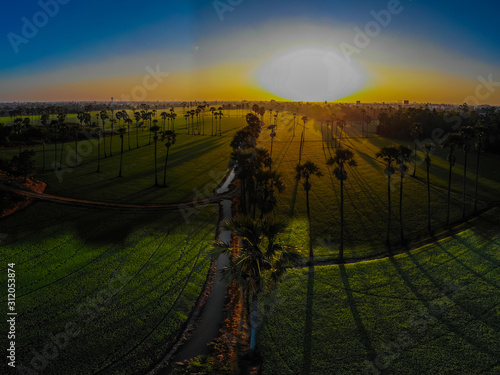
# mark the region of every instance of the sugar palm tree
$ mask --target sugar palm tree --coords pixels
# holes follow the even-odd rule
[[[162,112],[160,115],[164,122],[163,123],[163,127],[162,131],[165,131],[165,123],[168,116],[168,113],[166,112]]]
[[[347,166],[356,167],[357,165],[353,152],[349,149],[335,149],[335,156],[330,158],[327,162],[327,165],[332,166],[336,166],[333,172],[336,179],[340,181],[341,200],[340,214],[341,218],[340,233],[339,262],[343,262],[344,260],[343,256],[344,248],[344,198],[343,194],[344,190],[344,182],[348,177],[346,169]]]
[[[167,166],[169,154],[170,147],[175,144],[176,140],[176,133],[172,131],[166,131],[162,133],[162,137],[161,141],[166,143],[165,144],[166,148],[167,146],[167,152],[165,160],[164,169],[164,171],[163,186],[166,187],[166,176]]]
[[[175,120],[177,116],[177,113],[173,112],[173,108],[170,110],[172,111],[169,115],[171,122],[171,130],[175,132]]]
[[[341,142],[342,140],[342,133],[346,125],[347,124],[345,120],[342,119],[337,121],[337,128],[340,128],[338,143],[340,148],[342,148]]]
[[[124,136],[126,131],[124,127],[120,127],[118,131],[121,141],[121,145],[120,162],[119,173],[118,177],[122,177],[122,166],[123,160],[124,142]]]
[[[459,131],[460,137],[460,143],[464,152],[464,162],[463,185],[463,207],[462,218],[465,219],[466,213],[466,191],[467,169],[467,162],[468,154],[471,150],[472,144],[475,134],[475,129],[469,126],[465,126]]]
[[[441,147],[448,148],[447,160],[449,164],[448,182],[447,201],[447,212],[446,225],[449,225],[450,219],[450,209],[451,193],[452,171],[456,161],[455,150],[460,144],[461,138],[459,133],[452,133],[447,136],[443,142],[441,142]]]
[[[319,177],[324,176],[320,169],[315,163],[307,160],[304,164],[298,164],[296,170],[296,178],[299,182],[301,179],[305,179],[303,185],[306,195],[306,207],[309,226],[309,262],[313,263],[312,262],[314,257],[313,253],[312,238],[312,228],[310,211],[309,196],[309,192],[311,189],[310,177],[315,176]]]
[[[424,149],[426,153],[425,160],[426,164],[427,186],[427,195],[428,199],[427,206],[428,230],[430,233],[431,231],[431,205],[430,184],[430,172],[431,158],[430,156],[433,150],[433,144],[428,143],[424,145]]]
[[[412,137],[414,144],[414,167],[412,176],[415,177],[416,173],[417,157],[417,145],[420,135],[421,137],[422,131],[422,127],[420,123],[416,122],[414,123],[413,123],[410,129],[410,136]]]
[[[73,134],[75,142],[75,165],[73,166],[77,167],[78,165],[78,143],[80,131],[80,125],[75,124],[72,129]]]
[[[100,112],[100,116],[102,123],[103,145],[104,155],[105,159],[107,156],[106,146],[105,139],[105,120],[109,118],[105,110],[103,110]]]
[[[270,135],[271,139],[271,142],[270,155],[272,159],[273,146],[273,142],[276,135],[276,132],[274,130],[276,126],[277,125],[269,125],[268,129],[272,130],[271,131]]]
[[[210,111],[212,115],[212,132],[211,134],[212,136],[215,135],[214,132],[214,113],[216,110],[216,108],[211,106]]]
[[[149,130],[154,134],[153,138],[154,142],[154,161],[155,181],[155,186],[158,186],[157,169],[157,146],[158,136],[158,132],[160,129],[156,124]]]
[[[251,198],[254,203],[253,210],[253,219],[256,215],[256,209],[258,205],[261,211],[260,218],[263,219],[265,214],[272,213],[277,204],[276,191],[282,193],[285,189],[285,184],[282,176],[279,172],[261,168],[253,175],[253,184],[254,188],[252,192],[253,193]]]
[[[388,186],[387,184],[388,192],[388,222],[387,227],[386,246],[389,252],[391,252],[390,238],[391,224],[392,209],[391,200],[391,177],[395,172],[393,165],[394,162],[396,162],[399,154],[398,148],[393,146],[383,146],[380,150],[376,155],[377,158],[382,158],[385,163],[385,170],[384,172],[388,179]]]
[[[365,123],[366,125],[366,132],[364,126],[362,129],[362,137],[366,137],[368,132],[368,127],[372,122],[372,118],[368,115],[364,117],[364,122],[362,122],[362,127]]]
[[[138,129],[139,131],[139,122],[142,118],[142,116],[140,112],[134,112],[134,116],[136,123],[136,148],[139,148]]]
[[[261,220],[250,219],[244,216],[238,216],[229,223],[225,223],[225,226],[241,239],[241,248],[237,249],[239,253],[232,261],[230,265],[224,268],[220,273],[221,278],[228,283],[236,281],[246,299],[246,305],[251,307],[251,316],[250,355],[254,354],[256,347],[256,336],[258,325],[258,302],[259,296],[264,290],[273,288],[279,283],[289,267],[296,265],[300,260],[300,254],[293,247],[283,244],[279,240],[279,235],[286,229],[286,225],[281,221]],[[224,243],[216,243],[216,252],[230,255],[237,250]]]
[[[399,166],[398,170],[400,174],[400,185],[399,208],[400,232],[401,240],[402,245],[405,243],[403,223],[403,184],[406,173],[408,169],[407,162],[409,161],[412,150],[408,147],[404,145],[400,145],[398,148],[399,153],[396,161]]]
[[[480,124],[475,127],[475,140],[474,147],[477,155],[476,164],[475,192],[474,207],[474,213],[476,213],[478,204],[478,183],[479,175],[480,155],[484,152],[486,147],[487,129],[486,127]]]
[[[100,143],[101,143],[102,132],[99,127],[98,125],[95,130],[95,134],[97,135],[98,143],[98,160],[97,171],[95,172],[100,172],[101,153]]]
[[[131,150],[130,137],[130,127],[133,122],[132,120],[133,119],[127,118],[125,120],[126,127],[127,125],[127,129],[128,147],[129,151]]]

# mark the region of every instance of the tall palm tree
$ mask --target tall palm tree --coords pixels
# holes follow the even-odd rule
[[[271,139],[271,142],[270,155],[272,159],[273,146],[273,142],[276,135],[275,129],[276,125],[269,125],[268,129],[272,130],[271,131],[270,135]]]
[[[154,160],[155,180],[155,186],[158,186],[157,169],[157,146],[158,136],[158,132],[160,129],[156,124],[149,130],[154,134],[153,138],[154,142]]]
[[[263,219],[265,214],[272,213],[277,204],[276,191],[282,193],[286,187],[281,173],[267,169],[259,169],[253,176],[253,188],[251,199],[254,203],[253,208],[253,213],[252,217],[256,218],[256,209],[258,205],[261,211],[260,218]]]
[[[127,127],[127,133],[128,143],[128,147],[129,151],[131,150],[130,137],[130,127],[133,122],[132,119],[131,119],[127,117],[125,120],[125,123]]]
[[[42,164],[42,173],[46,172],[45,171],[45,145],[48,140],[50,136],[50,128],[48,120],[49,118],[48,114],[42,114],[40,120],[40,121],[42,125],[42,140],[41,138],[42,148],[43,161]]]
[[[214,133],[214,113],[216,110],[216,108],[214,107],[212,107],[209,109],[212,115],[212,132],[211,134],[213,137]]]
[[[475,134],[475,129],[469,126],[465,126],[459,131],[461,141],[460,143],[464,152],[464,161],[463,184],[463,207],[462,218],[465,219],[466,213],[466,191],[467,169],[467,162],[468,154],[471,150],[472,144]]]
[[[168,113],[166,112],[162,112],[160,115],[164,122],[163,123],[163,127],[162,131],[165,131],[165,123],[168,116]]]
[[[479,175],[480,155],[484,152],[486,147],[487,129],[486,127],[480,124],[475,127],[475,140],[474,147],[477,155],[476,164],[475,192],[474,207],[474,213],[478,212],[477,211],[478,201],[478,183]]]
[[[224,268],[220,274],[222,279],[227,282],[236,281],[246,299],[246,305],[251,307],[251,319],[250,354],[255,353],[256,343],[256,336],[258,325],[258,298],[262,291],[276,287],[289,267],[297,265],[300,260],[300,254],[293,247],[283,244],[279,240],[279,235],[287,228],[283,222],[278,221],[250,219],[244,216],[239,216],[224,225],[241,239],[242,246],[238,249],[239,255],[235,257],[229,266]],[[230,255],[237,250],[224,243],[217,243],[216,248],[218,252]]]
[[[134,116],[136,123],[136,148],[139,148],[139,141],[138,136],[139,122],[142,118],[142,116],[140,112],[134,112]]]
[[[109,155],[111,158],[112,154],[112,142],[114,130],[114,125],[116,121],[116,119],[112,117],[110,117],[111,132],[110,137],[110,142]]]
[[[353,152],[349,149],[335,149],[335,156],[330,158],[327,162],[327,165],[332,166],[336,166],[333,172],[336,178],[336,179],[340,181],[341,193],[341,213],[340,237],[339,258],[339,263],[344,261],[343,255],[344,251],[344,198],[343,194],[344,190],[344,182],[348,177],[346,169],[346,166],[356,167],[357,165]]]
[[[341,142],[342,140],[342,133],[346,125],[347,124],[345,120],[342,119],[337,121],[337,128],[340,128],[339,136],[338,141],[339,147],[342,148]]]
[[[97,127],[95,130],[98,140],[98,161],[97,170],[96,172],[100,173],[101,152],[100,144],[101,142],[102,132],[98,126]]]
[[[75,143],[75,165],[73,166],[77,167],[78,165],[78,143],[80,131],[80,125],[75,124],[72,129],[74,137]]]
[[[304,146],[305,140],[305,134],[306,124],[308,120],[307,116],[303,116],[301,119],[303,122],[303,129],[301,135],[299,150],[299,165],[300,163],[302,154]]]
[[[401,240],[402,245],[405,243],[403,223],[403,183],[408,167],[406,163],[409,161],[412,150],[408,147],[404,145],[400,145],[398,148],[399,153],[397,159],[397,164],[399,165],[398,170],[400,174],[400,185],[399,208],[400,232]]]
[[[313,253],[312,238],[312,228],[310,211],[309,196],[309,192],[311,188],[310,178],[313,176],[322,177],[323,175],[318,165],[311,161],[307,161],[303,164],[297,165],[296,170],[296,178],[299,182],[302,178],[304,180],[303,186],[306,194],[306,207],[309,226],[309,262],[313,263],[312,262],[314,257]]]
[[[362,122],[362,127],[365,123],[366,125],[366,132],[364,126],[362,129],[362,137],[366,137],[368,132],[368,128],[369,126],[372,122],[372,118],[368,115],[364,117],[364,122]]]
[[[104,157],[107,158],[106,144],[105,141],[105,120],[109,118],[105,110],[103,110],[100,112],[100,116],[102,123],[102,135],[103,143]]]
[[[431,206],[430,185],[430,172],[431,158],[430,156],[433,150],[433,144],[428,143],[424,145],[424,149],[426,153],[425,160],[426,164],[427,186],[427,195],[428,199],[427,206],[428,230],[430,233],[431,231]]]
[[[460,144],[461,138],[459,133],[452,133],[447,136],[443,142],[441,142],[441,147],[448,148],[447,160],[449,164],[448,182],[447,203],[447,212],[446,225],[449,225],[450,219],[450,209],[451,193],[452,171],[456,161],[455,150]]]
[[[416,173],[417,157],[417,145],[420,135],[421,137],[422,131],[422,127],[420,123],[416,122],[414,123],[413,123],[410,129],[410,136],[412,137],[414,144],[414,167],[412,176],[415,177]]]
[[[164,171],[163,186],[166,187],[166,176],[167,166],[169,154],[170,147],[175,144],[176,140],[176,133],[172,131],[166,131],[162,133],[162,137],[161,141],[166,143],[165,144],[166,148],[167,146],[167,152],[165,160],[164,169]]]
[[[384,172],[388,179],[388,185],[387,183],[388,193],[388,219],[386,241],[386,246],[389,252],[391,252],[390,236],[391,226],[392,207],[391,202],[391,177],[395,172],[393,165],[394,162],[396,162],[399,154],[398,148],[393,146],[383,146],[380,150],[376,155],[377,158],[382,158],[385,163],[385,170]]]
[[[126,131],[124,127],[120,127],[118,131],[121,141],[121,145],[120,162],[119,173],[118,177],[122,177],[122,166],[123,160],[124,142],[124,136]]]

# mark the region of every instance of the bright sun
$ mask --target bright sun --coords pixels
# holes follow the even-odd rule
[[[365,81],[365,75],[360,66],[353,61],[348,62],[340,52],[332,48],[324,47],[299,47],[284,52],[274,56],[259,67],[257,74],[257,79],[266,90],[282,98],[289,100],[314,102],[319,101],[333,101],[344,97],[361,89]]]

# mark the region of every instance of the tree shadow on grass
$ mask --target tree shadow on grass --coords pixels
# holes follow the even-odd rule
[[[376,356],[376,353],[373,347],[369,334],[364,325],[358,310],[356,304],[352,291],[348,277],[346,268],[344,264],[339,265],[342,282],[343,282],[349,306],[358,331],[358,333],[367,353],[369,360],[374,360]]]
[[[415,295],[424,306],[429,316],[435,319],[449,331],[478,351],[487,354],[493,358],[498,358],[498,353],[486,342],[471,336],[472,333],[469,329],[470,324],[464,325],[458,320],[452,320],[446,317],[443,308],[447,308],[441,305],[442,297],[440,298],[432,299],[422,293],[412,281],[409,275],[402,268],[395,258],[391,256],[389,259],[395,269],[411,292]],[[478,319],[478,317],[475,317],[468,321],[470,322]]]
[[[302,374],[307,375],[311,374],[312,354],[312,349],[313,313],[314,285],[314,266],[309,266],[308,275],[307,291],[306,308],[306,316],[304,336],[303,347],[304,358]]]

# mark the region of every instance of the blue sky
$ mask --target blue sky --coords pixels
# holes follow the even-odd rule
[[[130,86],[143,75],[146,67],[161,63],[172,75],[171,86],[178,85],[177,94],[167,87],[169,82],[163,83],[162,90],[151,94],[151,98],[159,98],[163,93],[169,98],[183,100],[198,95],[208,96],[208,92],[185,88],[200,80],[227,96],[231,89],[231,78],[224,87],[220,81],[228,80],[228,71],[242,79],[238,87],[239,92],[247,85],[250,93],[257,96],[263,93],[251,82],[250,73],[284,41],[286,45],[305,37],[310,44],[315,38],[322,43],[331,36],[333,49],[342,41],[353,44],[354,27],[363,28],[373,18],[370,12],[387,9],[389,1],[285,0],[219,0],[149,1],[70,0],[59,9],[27,44],[20,44],[17,54],[8,39],[9,32],[22,36],[23,16],[32,21],[35,14],[42,10],[37,0],[7,1],[0,23],[0,101],[19,100],[65,100],[64,93],[68,89],[68,100],[89,100],[92,95],[85,83],[114,85],[105,78],[125,78]],[[389,24],[358,59],[369,70],[377,64],[379,71],[368,76],[376,77],[393,64],[399,69],[411,67],[420,71],[448,70],[454,75],[472,80],[479,75],[496,74],[500,82],[500,34],[498,24],[499,4],[493,1],[468,2],[401,0],[402,12],[393,16]],[[214,7],[227,5],[222,20]],[[217,82],[206,81],[207,73],[217,77]],[[117,87],[116,91],[128,90],[126,86]],[[101,100],[100,93],[96,91],[95,100]],[[41,94],[45,88],[47,99]],[[41,1],[48,4],[57,0]]]

